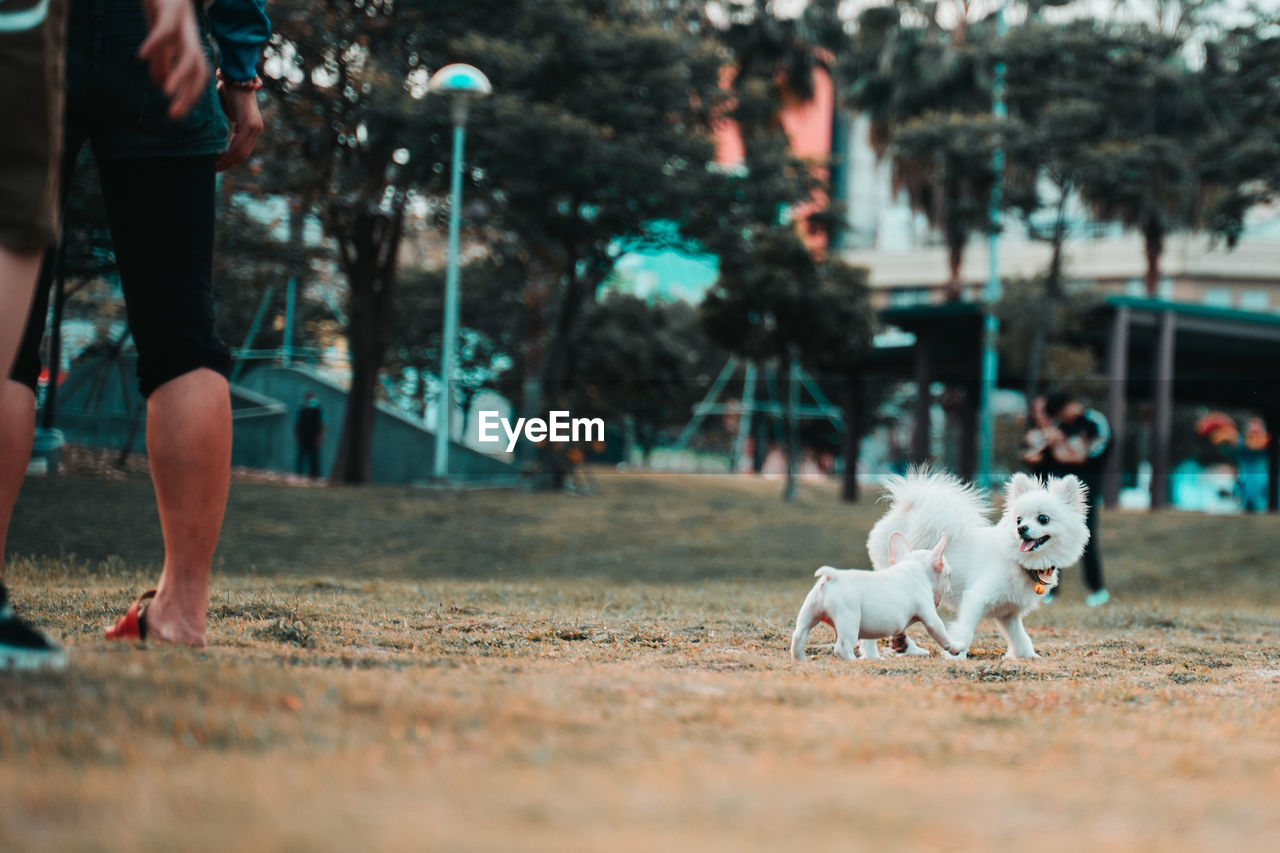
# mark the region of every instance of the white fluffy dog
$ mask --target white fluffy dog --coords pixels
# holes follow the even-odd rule
[[[936,608],[948,589],[952,571],[943,553],[947,541],[944,535],[933,550],[913,550],[902,533],[893,533],[887,541],[889,567],[880,571],[842,570],[825,566],[814,572],[818,579],[800,609],[792,639],[791,654],[796,661],[805,661],[805,644],[812,629],[821,622],[829,623],[836,631],[835,654],[845,660],[864,656],[857,639],[886,637],[903,632],[910,624],[921,621],[937,642],[953,654],[964,650],[948,637]]]
[[[949,635],[967,652],[980,619],[991,616],[1008,642],[1007,658],[1038,657],[1022,622],[1023,615],[1041,605],[1043,594],[1058,584],[1059,570],[1078,561],[1090,536],[1086,525],[1087,489],[1075,476],[1051,477],[1046,482],[1022,473],[1015,474],[1007,484],[1004,514],[994,526],[989,520],[990,506],[978,491],[951,475],[922,468],[889,480],[887,487],[892,507],[871,529],[867,546],[874,568],[885,569],[892,563],[890,539],[899,530],[911,541],[930,541],[945,534],[949,539],[948,558],[954,569],[949,599],[958,611]],[[904,636],[895,638],[895,647],[909,654],[928,654]],[[877,656],[874,640],[864,646],[869,656]]]

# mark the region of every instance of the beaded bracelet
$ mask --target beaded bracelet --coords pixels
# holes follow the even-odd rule
[[[264,85],[260,76],[256,75],[251,80],[245,81],[239,81],[230,79],[224,76],[223,72],[219,69],[217,72],[217,79],[227,86],[233,88],[247,91],[256,92],[262,89]]]

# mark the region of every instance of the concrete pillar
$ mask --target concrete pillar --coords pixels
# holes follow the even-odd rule
[[[1176,315],[1171,311],[1164,311],[1160,316],[1154,368],[1153,409],[1151,428],[1151,455],[1152,479],[1150,487],[1152,509],[1166,508],[1169,503],[1168,476],[1173,396],[1175,337]]]
[[[972,481],[976,475],[978,450],[978,407],[977,403],[981,390],[978,382],[965,383],[963,390],[963,397],[959,412],[961,431],[961,439],[959,465],[960,477]]]
[[[1129,306],[1121,306],[1116,311],[1111,328],[1109,344],[1109,376],[1108,399],[1106,415],[1112,427],[1112,443],[1106,463],[1104,482],[1104,493],[1105,505],[1109,508],[1117,507],[1123,469],[1123,439],[1126,423],[1126,411],[1130,310]]]
[[[749,361],[746,366],[742,399],[739,418],[739,423],[734,445],[731,467],[732,473],[738,473],[748,438],[752,435],[751,429],[754,416],[756,385],[756,365],[754,361]]]
[[[931,390],[934,373],[934,357],[932,341],[922,334],[917,334],[915,374],[917,389],[917,398],[911,448],[911,460],[918,463],[928,461],[930,454],[931,412],[932,401]]]
[[[1271,405],[1265,416],[1265,423],[1270,437],[1267,448],[1268,496],[1268,511],[1272,513],[1280,512],[1280,404],[1273,393]]]

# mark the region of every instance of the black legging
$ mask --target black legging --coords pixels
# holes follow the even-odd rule
[[[1085,584],[1091,592],[1096,592],[1105,588],[1102,563],[1099,546],[1099,525],[1100,503],[1094,499],[1095,489],[1090,484],[1090,497],[1088,503],[1087,525],[1090,533],[1090,538],[1082,556]]]
[[[225,376],[231,367],[230,351],[217,333],[212,276],[216,156],[109,158],[97,162],[130,327],[138,354],[137,370],[141,395],[147,397],[162,384],[198,368],[209,368]],[[41,369],[40,350],[54,269],[46,261],[25,333],[10,376],[35,390]],[[69,137],[67,183],[80,142]]]
[[[297,450],[297,474],[308,474],[312,479],[320,477],[319,446],[315,444],[306,445],[299,443]]]
[[[1054,470],[1042,465],[1029,466],[1032,474],[1043,479],[1052,476],[1064,476],[1069,473],[1073,473],[1088,487],[1087,510],[1086,522],[1090,537],[1081,558],[1086,586],[1093,593],[1105,588],[1102,560],[1099,545],[1099,521],[1102,495],[1101,480],[1094,477],[1083,477],[1077,472]]]

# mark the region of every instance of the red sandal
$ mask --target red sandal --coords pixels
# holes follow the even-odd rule
[[[109,641],[125,641],[134,640],[145,642],[147,632],[146,628],[144,603],[155,597],[157,590],[153,589],[144,593],[134,602],[125,615],[118,620],[115,625],[106,629],[105,638]]]

